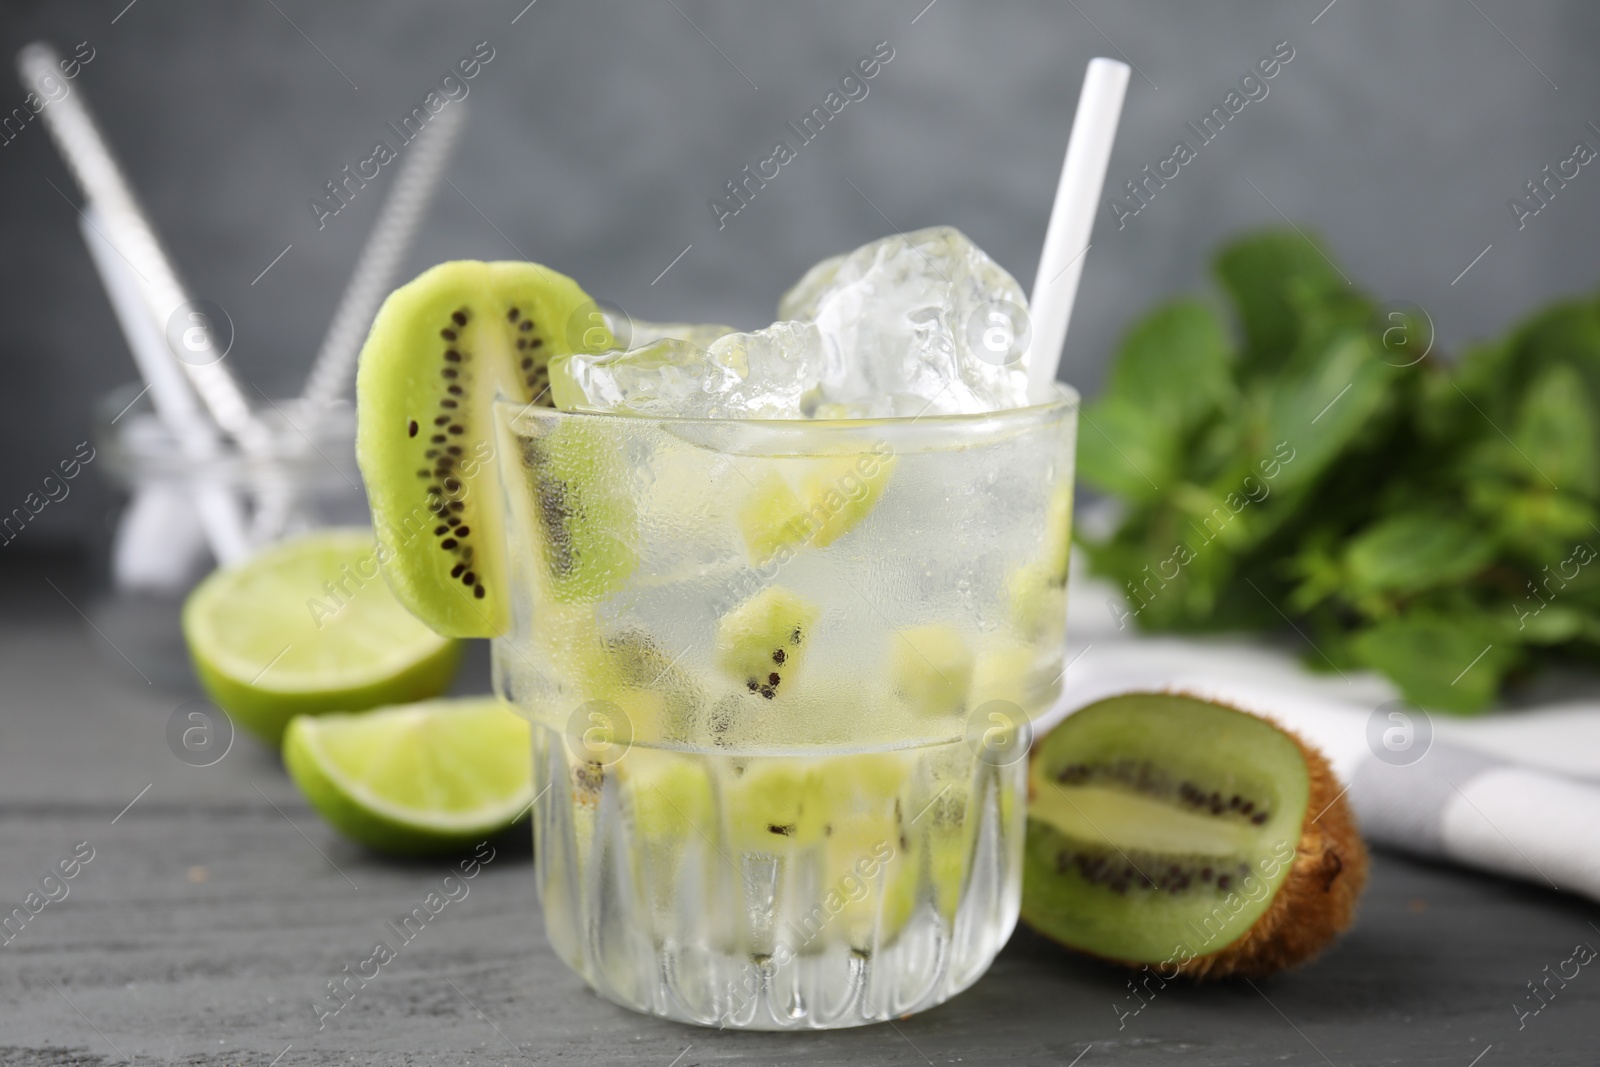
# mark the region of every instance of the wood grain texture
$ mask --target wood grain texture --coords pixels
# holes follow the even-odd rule
[[[0,951],[0,1065],[141,1062],[262,1065],[456,1063],[608,1064],[677,1067],[711,1064],[1110,1064],[1368,1063],[1478,1065],[1592,1063],[1600,974],[1587,966],[1519,1029],[1514,1005],[1533,1006],[1527,985],[1557,970],[1579,942],[1600,946],[1593,906],[1534,888],[1379,854],[1356,929],[1320,962],[1270,981],[1197,987],[1173,984],[1135,1001],[1121,972],[1070,956],[1021,930],[984,980],[947,1006],[892,1024],[824,1034],[749,1034],[695,1029],[635,1015],[597,999],[552,955],[544,942],[526,846],[504,843],[463,899],[446,907],[320,1030],[313,1002],[325,1002],[326,985],[394,936],[384,923],[413,909],[446,872],[444,866],[387,863],[341,841],[301,802],[272,755],[242,738],[216,767],[190,768],[166,749],[165,719],[188,696],[146,685],[29,566],[0,572],[0,898],[8,911],[83,840],[95,850],[62,899],[38,913]],[[70,571],[50,575],[74,602],[86,596]],[[463,685],[482,684],[484,664],[477,656]]]

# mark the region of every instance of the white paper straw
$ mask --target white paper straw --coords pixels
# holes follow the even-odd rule
[[[139,277],[141,295],[156,328],[164,330],[171,314],[192,299],[159,242],[86,105],[81,87],[74,85],[69,93],[47,104],[40,116],[88,201],[98,209],[99,225],[105,237]],[[249,451],[264,452],[271,444],[269,432],[255,417],[239,385],[220,359],[206,362],[202,351],[195,360],[178,360],[175,354],[168,355],[181,366],[206,409],[219,426]],[[42,41],[25,46],[16,57],[23,85],[45,95],[39,83],[46,77],[59,77],[58,52]]]
[[[344,396],[353,387],[355,366],[362,342],[380,305],[394,284],[394,278],[424,216],[428,203],[438,186],[465,118],[465,103],[459,102],[447,106],[409,147],[319,349],[302,395],[312,413]]]
[[[1044,404],[1052,397],[1067,330],[1122,107],[1130,72],[1128,64],[1098,56],[1087,65],[1038,269],[1030,299],[1031,341],[1027,359],[1030,401]]]
[[[92,204],[79,222],[81,232],[137,366],[148,387],[151,404],[159,420],[175,438],[186,460],[197,469],[218,456],[222,443],[216,427],[207,419],[178,363],[167,348],[164,337],[149,316],[137,276],[100,233]],[[194,488],[194,504],[206,541],[218,561],[225,564],[241,559],[248,550],[244,518],[238,497],[219,486],[207,484],[202,474]],[[167,545],[128,547],[133,553],[170,551]]]

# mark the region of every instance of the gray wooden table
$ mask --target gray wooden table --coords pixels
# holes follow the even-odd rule
[[[1540,889],[1379,854],[1357,928],[1333,951],[1305,970],[1253,985],[1169,986],[1147,1003],[1133,999],[1120,972],[1067,954],[1021,930],[984,979],[954,1002],[898,1023],[824,1034],[752,1034],[695,1029],[635,1015],[597,999],[546,948],[526,848],[503,847],[458,903],[450,904],[320,1031],[313,1003],[388,936],[385,921],[410,911],[440,881],[442,866],[387,863],[341,841],[301,801],[272,754],[242,738],[218,765],[197,769],[174,758],[164,738],[170,712],[187,697],[147,682],[76,613],[88,594],[69,565],[31,562],[0,567],[0,898],[7,913],[63,861],[94,851],[71,880],[47,885],[54,896],[0,947],[0,1065],[134,1062],[276,1065],[396,1063],[617,1064],[675,1067],[716,1063],[785,1064],[1314,1064],[1569,1065],[1600,1063],[1600,971],[1588,966],[1536,1005],[1528,985],[1565,969],[1577,943],[1600,946],[1600,908]],[[481,655],[462,684],[484,684]]]

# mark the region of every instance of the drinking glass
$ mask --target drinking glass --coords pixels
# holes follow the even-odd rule
[[[495,459],[504,485],[513,624],[494,644],[496,688],[533,723],[535,869],[547,936],[558,955],[602,996],[638,1011],[713,1027],[811,1030],[865,1024],[932,1007],[977,981],[1011,933],[1018,915],[1030,718],[1051,704],[1060,687],[1077,397],[1065,388],[1051,404],[977,415],[842,421],[744,421],[575,414],[500,402]]]

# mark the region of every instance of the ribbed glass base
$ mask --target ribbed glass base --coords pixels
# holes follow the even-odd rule
[[[706,1026],[771,1030],[836,1028],[866,1024],[926,1009],[969,987],[987,968],[1014,928],[1018,911],[1025,808],[1025,759],[1003,767],[978,759],[964,741],[889,751],[798,756],[741,755],[634,747],[610,765],[579,760],[561,732],[534,726],[536,874],[552,947],[601,995],[633,1010]]]

